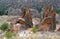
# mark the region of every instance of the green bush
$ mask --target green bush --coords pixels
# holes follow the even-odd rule
[[[1,6],[0,7],[0,15],[8,15],[8,11],[7,10],[9,6],[3,5]]]
[[[39,6],[35,8],[39,11],[37,12],[40,12],[42,11],[42,8],[43,7]]]
[[[8,11],[4,10],[1,10],[0,13],[0,15],[8,15]]]
[[[60,13],[60,8],[56,8],[58,9],[55,9],[56,13]]]
[[[8,23],[3,23],[0,28],[0,29],[4,31],[7,30],[8,30],[8,25],[9,27]]]
[[[32,30],[35,34],[37,32],[37,28],[34,26],[32,29]]]
[[[12,33],[7,31],[5,35],[5,37],[9,39],[10,38],[12,38]]]

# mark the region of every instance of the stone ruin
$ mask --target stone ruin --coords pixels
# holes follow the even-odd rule
[[[54,31],[56,28],[56,20],[55,16],[56,18],[56,13],[54,11],[52,6],[47,5],[44,10],[43,14],[43,18],[41,22],[39,21],[40,22],[39,25],[38,30],[41,31]],[[20,16],[19,20],[18,20],[14,23],[17,24],[17,23],[21,25],[20,27],[18,24],[18,27],[13,27],[13,23],[12,26],[11,25],[13,31],[15,28],[15,31],[19,31],[21,26],[26,29],[28,28],[32,28],[34,24],[32,20],[34,18],[31,17],[30,10],[28,7],[25,7],[20,10],[22,10],[21,17]],[[22,26],[23,24],[24,26],[25,27]],[[16,26],[15,24],[14,26]]]
[[[41,22],[41,26],[42,30],[44,29],[45,30],[54,31],[56,28],[56,12],[54,12],[53,7],[49,5],[48,4],[45,8],[43,15],[43,18]]]
[[[30,10],[29,8],[24,8],[22,9],[23,13],[22,11],[22,16],[21,17],[25,19],[25,25],[28,27],[32,27],[33,26],[32,19],[31,15]]]

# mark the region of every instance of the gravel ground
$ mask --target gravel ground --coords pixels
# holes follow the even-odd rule
[[[31,33],[27,31],[24,31],[20,32],[20,37],[18,33],[17,36],[10,39],[60,39],[60,32],[55,33],[57,32],[43,32],[45,33],[39,32],[35,33]],[[4,39],[6,39],[5,36]],[[23,34],[23,32],[24,32],[24,33]]]
[[[5,22],[7,22],[8,19],[15,17],[18,17],[16,16],[7,16],[3,15],[5,16],[0,16],[0,25]]]
[[[41,33],[43,32],[38,32],[35,34],[31,34],[32,37],[36,39],[60,39],[60,33],[59,35],[60,32],[56,33],[52,32],[47,32]]]

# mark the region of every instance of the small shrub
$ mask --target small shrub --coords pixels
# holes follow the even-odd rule
[[[3,23],[0,28],[0,29],[4,31],[7,30],[9,25],[7,24],[9,23]]]
[[[56,13],[58,13],[59,14],[60,12],[60,8],[56,8],[58,9],[55,9]]]
[[[37,28],[34,26],[32,29],[32,30],[35,34],[37,32]]]
[[[9,39],[10,38],[12,38],[12,33],[7,31],[5,35],[5,37]]]
[[[37,6],[39,7],[36,7],[39,13],[40,12],[42,11],[42,7],[41,6]]]

